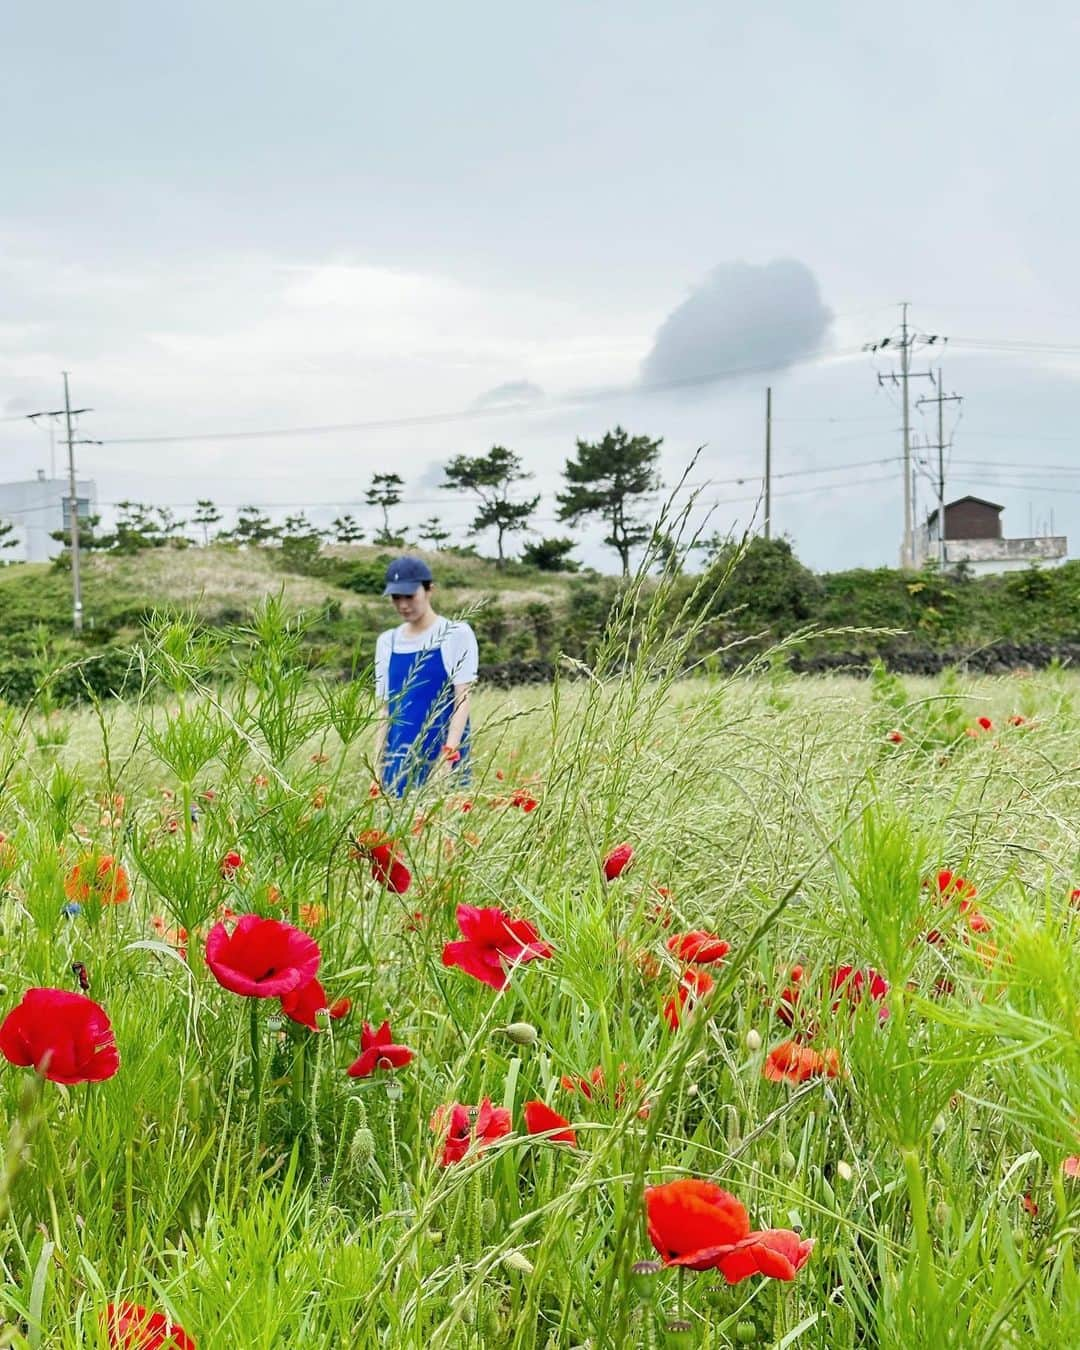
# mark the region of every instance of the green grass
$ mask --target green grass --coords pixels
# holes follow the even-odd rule
[[[74,989],[71,962],[82,962],[115,1028],[122,1067],[108,1082],[63,1087],[5,1065],[0,1082],[8,1139],[0,1191],[0,1345],[103,1347],[100,1310],[118,1297],[171,1312],[202,1349],[378,1346],[1070,1346],[1080,1343],[1076,1242],[1080,1184],[1062,1176],[1062,1159],[1080,1151],[1080,914],[1068,901],[1079,880],[1077,680],[1065,674],[944,682],[675,678],[694,615],[668,640],[635,592],[585,682],[477,699],[476,778],[465,815],[460,793],[435,787],[402,805],[369,798],[372,702],[365,685],[317,685],[298,658],[302,636],[270,605],[224,696],[203,682],[225,659],[180,624],[155,631],[143,699],[75,713],[7,715],[0,750],[3,907],[0,1013],[36,984]],[[798,1227],[816,1249],[793,1283],[756,1278],[730,1288],[714,1273],[632,1273],[652,1252],[643,1223],[642,1187],[687,1175],[713,1179],[743,1200],[755,1227]],[[256,1000],[256,1075],[247,1001],[219,986],[202,957],[206,932],[222,906],[314,922],[328,997],[352,999],[352,1014],[316,1034],[275,1018],[277,1000]],[[501,995],[439,961],[459,903],[505,906],[532,920],[556,954],[517,970]],[[765,1054],[791,1034],[775,1013],[795,963],[805,968],[798,1026],[840,1057],[841,1075],[790,1086],[763,1077]],[[665,938],[701,927],[731,943],[711,996],[672,1034],[662,1013],[681,976]],[[444,1169],[428,1122],[439,1104],[488,1098],[512,1112],[512,1134]],[[64,876],[89,849],[120,857],[131,878],[131,901],[67,918]],[[389,894],[350,856],[353,837],[376,826],[399,838],[415,881],[406,896]],[[384,1020],[417,1057],[395,1074],[349,1080],[362,1022]],[[832,1010],[827,978],[843,962],[879,970],[891,984],[886,1022],[871,1001]],[[977,934],[921,884],[945,866],[972,880],[990,932]],[[570,1117],[578,1135],[575,1149],[523,1136],[522,1102],[536,1097]],[[567,1093],[559,1083],[598,1067],[629,1086],[624,1100]],[[636,848],[631,869],[607,883],[600,860],[622,840]],[[619,639],[635,603],[644,640],[625,674]],[[189,928],[185,963],[151,921]],[[524,783],[541,799],[530,815],[505,802]],[[221,877],[218,861],[235,847],[245,862],[234,882]],[[516,1022],[536,1027],[536,1042],[520,1045],[503,1030]],[[657,902],[673,911],[666,931],[651,916]],[[981,714],[995,727],[969,736]]]

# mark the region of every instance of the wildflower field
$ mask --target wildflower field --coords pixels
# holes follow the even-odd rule
[[[69,714],[48,713],[47,700],[3,716],[0,743],[0,1103],[0,1345],[20,1347],[261,1347],[472,1346],[1078,1346],[1077,1230],[1080,1219],[1080,721],[1080,682],[1066,672],[978,681],[802,681],[781,673],[683,678],[680,647],[650,625],[646,600],[630,593],[623,614],[590,673],[547,690],[476,697],[474,778],[446,775],[400,803],[372,791],[370,681],[321,683],[300,660],[301,628],[268,603],[249,630],[222,638],[175,618],[154,624],[124,700]]]

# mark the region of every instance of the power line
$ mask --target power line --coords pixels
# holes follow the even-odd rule
[[[667,381],[588,390],[526,403],[462,409],[446,412],[328,424],[240,431],[205,432],[151,436],[104,437],[102,443],[108,445],[145,445],[245,439],[262,439],[320,435],[354,431],[376,430],[513,416],[533,416],[563,407],[578,406],[633,395],[646,395],[777,371],[775,363],[753,366],[733,367]],[[787,362],[787,366],[837,360],[857,354],[860,349],[852,348],[826,352],[819,351]]]

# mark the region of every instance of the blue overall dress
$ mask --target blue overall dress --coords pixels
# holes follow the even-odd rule
[[[417,651],[399,653],[395,648],[396,629],[392,636],[387,685],[389,718],[382,773],[384,790],[400,798],[408,787],[422,786],[438,761],[445,744],[454,707],[454,686],[446,672],[441,649],[437,643]],[[467,723],[458,749],[461,757],[456,767],[460,782],[468,781],[469,727]]]

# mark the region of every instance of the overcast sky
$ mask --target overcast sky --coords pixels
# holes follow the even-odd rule
[[[765,384],[774,386],[776,473],[776,522],[815,568],[895,563],[902,524],[898,399],[876,379],[896,365],[859,349],[896,329],[899,300],[910,300],[916,329],[954,339],[916,359],[944,363],[946,388],[964,395],[946,495],[974,492],[1005,504],[1008,535],[1050,525],[1080,549],[1080,460],[1073,441],[1080,401],[1080,282],[1075,239],[1080,13],[1069,3],[854,4],[582,3],[389,5],[190,0],[177,6],[61,1],[7,8],[0,54],[0,115],[5,131],[0,227],[0,477],[23,478],[48,465],[48,435],[21,415],[57,405],[67,367],[76,401],[95,410],[81,422],[81,463],[103,500],[274,502],[324,521],[360,500],[372,472],[394,468],[409,484],[402,524],[436,513],[460,527],[469,506],[437,488],[441,460],[503,443],[523,455],[544,495],[538,527],[557,533],[552,495],[572,443],[615,424],[664,439],[664,479],[673,483],[696,448],[705,446],[693,476],[720,529],[746,523],[759,487]],[[226,439],[213,433],[368,423],[336,433]],[[608,567],[615,558],[586,539],[580,555]],[[134,440],[190,434],[205,439],[152,444]]]

